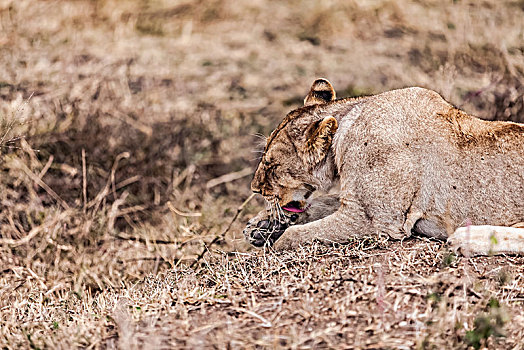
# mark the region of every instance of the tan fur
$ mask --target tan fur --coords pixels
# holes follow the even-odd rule
[[[293,201],[305,207],[310,193],[318,189],[329,189],[335,181],[340,181],[340,209],[322,219],[302,225],[289,227],[275,245],[276,249],[289,249],[310,241],[345,242],[349,237],[364,234],[385,234],[397,239],[409,236],[413,230],[431,236],[443,238],[448,237],[458,228],[466,224],[508,226],[524,221],[524,126],[516,123],[483,121],[453,107],[434,91],[418,88],[407,88],[358,99],[326,100],[290,112],[269,138],[262,160],[257,169],[251,186],[253,191],[262,193],[272,204],[284,206]],[[522,241],[517,241],[520,250],[524,252]],[[314,82],[312,92],[317,88]],[[321,94],[315,97],[330,96]]]

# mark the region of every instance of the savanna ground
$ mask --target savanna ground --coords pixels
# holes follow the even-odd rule
[[[250,194],[249,184],[261,147],[257,134],[268,135],[287,111],[299,105],[315,77],[329,78],[342,98],[416,85],[438,90],[450,102],[485,119],[524,121],[524,1],[231,1],[103,1],[58,1],[0,0],[0,347],[5,348],[320,348],[521,348],[524,343],[524,257],[454,257],[443,243],[418,238],[396,243],[375,237],[344,247],[309,246],[292,253],[250,250],[240,233],[248,218],[264,206],[260,197],[248,202],[228,229],[239,207]],[[196,259],[208,247],[208,254]]]

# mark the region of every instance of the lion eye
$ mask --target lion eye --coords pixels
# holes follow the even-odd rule
[[[264,162],[265,167],[266,166],[270,166],[271,164],[271,162],[266,160]]]

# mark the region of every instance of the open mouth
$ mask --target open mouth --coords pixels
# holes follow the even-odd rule
[[[306,211],[307,207],[303,207],[303,205],[298,201],[292,201],[290,202],[281,208],[289,212],[297,213],[301,213],[305,211]]]

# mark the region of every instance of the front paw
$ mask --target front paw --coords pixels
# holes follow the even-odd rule
[[[304,233],[300,226],[292,226],[287,228],[278,240],[273,244],[273,248],[278,251],[287,250],[291,250],[297,248],[301,244],[302,240],[301,238],[305,236],[305,231]]]
[[[286,222],[280,222],[276,220],[266,219],[259,220],[258,216],[249,221],[246,227],[243,232],[245,237],[249,243],[256,247],[261,247],[267,245],[272,245],[284,232],[288,225]]]

